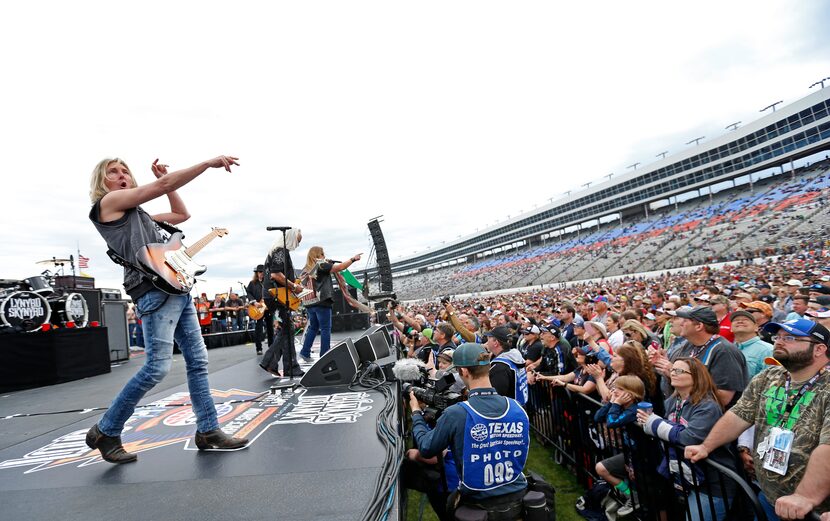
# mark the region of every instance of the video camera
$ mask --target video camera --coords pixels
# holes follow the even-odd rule
[[[408,399],[410,391],[415,395],[417,399],[428,406],[424,413],[425,419],[436,419],[447,407],[464,400],[463,395],[450,390],[456,381],[453,374],[445,371],[437,371],[435,378],[429,378],[429,371],[423,362],[413,359],[406,359],[396,362],[392,370],[397,379],[402,382],[402,394]]]

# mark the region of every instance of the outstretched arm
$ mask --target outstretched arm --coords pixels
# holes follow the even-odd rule
[[[175,191],[197,177],[209,168],[224,168],[230,172],[232,165],[238,165],[238,158],[230,156],[219,156],[215,158],[184,169],[167,174],[161,173],[161,168],[155,161],[152,169],[157,178],[154,182],[134,188],[127,188],[110,192],[101,199],[100,206],[100,219],[106,222],[118,219],[123,216],[125,211],[157,198]],[[157,215],[153,217],[166,220],[172,224],[180,223],[189,216],[183,202],[177,194],[170,197],[171,207],[171,212]],[[162,169],[166,173],[166,165]]]

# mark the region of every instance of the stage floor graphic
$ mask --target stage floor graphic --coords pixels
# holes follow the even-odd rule
[[[232,452],[199,452],[194,443],[195,419],[190,407],[183,373],[167,375],[179,379],[179,384],[148,396],[130,420],[122,436],[126,449],[138,453],[138,462],[117,466],[103,461],[97,451],[84,445],[86,431],[100,416],[101,412],[1,420],[0,427],[15,440],[0,447],[0,519],[121,520],[157,519],[206,520],[250,519],[307,520],[315,519],[358,520],[368,504],[385,455],[374,426],[386,400],[379,391],[350,390],[345,386],[290,390],[269,394],[270,385],[281,381],[261,369],[250,345],[210,350],[211,361],[221,350],[238,350],[240,359],[235,361],[229,352],[223,368],[211,371],[210,384],[224,432],[252,440],[247,448]],[[88,391],[103,392],[93,379],[6,395],[0,401],[0,417],[21,412],[28,405],[28,412],[96,407],[113,396],[140,365],[140,358],[113,370],[131,367],[110,383],[107,395],[89,395],[87,403],[79,403],[86,387]],[[67,391],[72,403],[60,397],[60,387],[76,385]],[[398,519],[397,510],[389,519]]]

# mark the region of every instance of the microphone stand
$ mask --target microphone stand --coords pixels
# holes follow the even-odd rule
[[[289,366],[286,370],[284,366],[284,372],[288,370],[289,378],[289,382],[271,386],[271,392],[274,393],[277,389],[292,388],[295,386],[294,376],[295,350],[293,339],[293,319],[289,303],[288,272],[288,259],[289,251],[287,247],[286,237],[286,233],[289,227],[274,227],[282,232],[283,236],[283,247],[285,251],[285,256],[283,262],[283,272],[285,279],[286,300],[285,305],[287,309],[287,313],[290,323],[282,325],[290,343],[288,357]],[[270,231],[271,227],[265,228]]]

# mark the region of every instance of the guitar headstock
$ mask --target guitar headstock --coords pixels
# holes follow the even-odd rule
[[[223,237],[229,233],[228,229],[224,228],[219,228],[213,227],[215,228],[212,228],[214,234],[218,237]]]

